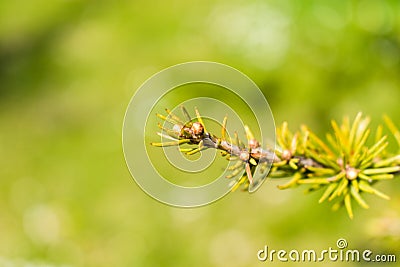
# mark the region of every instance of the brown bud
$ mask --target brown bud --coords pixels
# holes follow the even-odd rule
[[[259,142],[255,139],[250,139],[248,142],[249,148],[254,149],[259,147],[260,146]]]
[[[347,167],[346,170],[346,178],[349,180],[353,180],[357,178],[358,176],[359,170],[356,169],[352,167]]]
[[[195,122],[195,124],[194,122],[191,128],[194,135],[199,136],[197,135],[202,135],[204,131],[204,129],[203,125],[199,122]]]
[[[182,127],[181,132],[179,136],[182,138],[186,138],[191,137],[193,132],[191,128],[184,126],[186,127]]]
[[[290,160],[292,157],[292,153],[288,150],[283,150],[282,155],[282,159],[286,160]]]

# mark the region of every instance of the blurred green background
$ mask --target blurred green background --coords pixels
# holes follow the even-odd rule
[[[96,1],[60,0],[0,1],[0,266],[26,266],[30,264],[56,266],[233,266],[289,265],[277,262],[259,263],[255,253],[266,245],[273,249],[323,249],[334,247],[338,238],[346,238],[350,248],[368,248],[377,253],[398,253],[400,249],[400,208],[399,178],[377,186],[393,198],[387,202],[372,196],[365,197],[372,207],[367,211],[356,207],[354,220],[350,222],[344,210],[333,213],[327,204],[317,204],[320,193],[304,196],[302,188],[279,192],[276,180],[267,183],[255,194],[236,192],[211,205],[196,209],[177,209],[160,204],[143,193],[131,178],[124,161],[121,142],[122,124],[125,110],[134,92],[148,77],[165,68],[183,62],[197,60],[215,61],[230,65],[245,73],[259,85],[269,102],[277,123],[287,120],[292,129],[306,123],[319,134],[329,130],[329,120],[362,111],[378,123],[386,112],[399,126],[400,118],[400,4],[397,0],[332,1]]]

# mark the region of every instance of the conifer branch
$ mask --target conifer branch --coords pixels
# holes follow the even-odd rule
[[[277,128],[277,146],[275,150],[262,148],[260,143],[256,140],[249,127],[245,125],[246,144],[240,141],[236,132],[234,140],[227,140],[226,135],[227,116],[223,120],[220,138],[207,131],[199,111],[196,108],[196,119],[192,120],[187,110],[181,107],[185,119],[181,119],[166,108],[167,116],[156,114],[159,118],[171,124],[172,128],[165,128],[159,124],[161,131],[157,134],[169,141],[150,144],[154,146],[179,146],[180,151],[189,155],[195,154],[205,149],[217,149],[229,160],[237,162],[228,169],[232,172],[226,177],[233,180],[232,192],[240,187],[249,191],[261,181],[254,181],[253,176],[257,166],[273,165],[267,177],[276,178],[292,177],[289,181],[277,187],[283,189],[299,186],[309,185],[307,192],[319,190],[323,191],[319,203],[326,201],[337,201],[332,207],[335,211],[341,207],[345,207],[350,218],[353,218],[352,202],[356,202],[363,208],[370,208],[361,195],[365,193],[374,194],[384,199],[390,198],[373,187],[378,181],[393,179],[400,171],[400,154],[392,154],[387,151],[388,143],[386,134],[382,136],[382,125],[375,132],[374,141],[370,146],[368,142],[372,132],[369,127],[370,119],[358,113],[351,125],[349,118],[345,117],[340,125],[335,121],[330,122],[334,132],[326,134],[326,141],[319,138],[307,126],[302,126],[300,130],[294,133],[290,131],[286,122]],[[385,116],[384,121],[400,146],[400,132],[389,117]],[[181,147],[184,143],[187,147]]]

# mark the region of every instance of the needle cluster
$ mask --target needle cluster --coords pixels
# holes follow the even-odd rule
[[[193,120],[187,110],[181,106],[184,119],[179,117],[166,108],[167,115],[156,114],[172,127],[166,127],[159,122],[158,126],[161,131],[157,134],[162,137],[162,142],[150,143],[154,146],[177,146],[181,152],[190,155],[196,154],[205,149],[218,149],[225,158],[236,162],[229,167],[231,173],[226,177],[232,180],[232,192],[240,187],[253,193],[266,177],[279,178],[292,177],[289,181],[277,187],[283,189],[299,186],[309,185],[307,191],[323,190],[319,202],[334,201],[333,207],[335,211],[344,205],[350,218],[353,218],[353,202],[357,203],[364,208],[370,207],[363,198],[363,194],[372,194],[385,199],[390,199],[387,195],[373,187],[379,181],[393,179],[400,170],[400,154],[392,154],[387,151],[388,144],[387,136],[383,134],[383,127],[379,126],[372,137],[369,125],[370,119],[359,112],[351,124],[348,117],[344,118],[341,124],[332,121],[332,132],[327,134],[325,140],[321,139],[306,126],[302,126],[300,130],[294,133],[289,130],[286,121],[277,129],[277,145],[275,149],[263,149],[252,133],[248,126],[245,126],[246,142],[240,141],[236,131],[233,140],[227,137],[226,129],[227,117],[223,118],[220,137],[209,133],[206,128],[199,111],[195,108],[196,116]],[[400,132],[389,118],[385,117],[385,121],[400,147]],[[256,167],[260,167],[260,175],[254,178]],[[266,170],[267,166],[273,164],[269,174]]]

